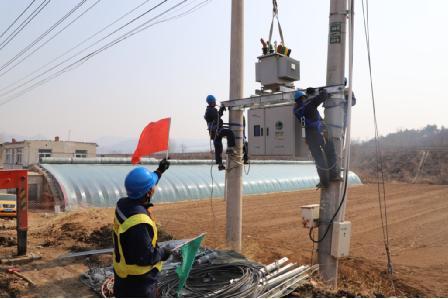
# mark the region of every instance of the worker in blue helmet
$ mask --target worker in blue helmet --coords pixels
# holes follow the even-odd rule
[[[113,257],[114,279],[114,297],[156,297],[158,277],[162,267],[162,262],[168,259],[171,254],[171,249],[159,247],[157,243],[157,227],[148,210],[152,206],[151,199],[154,194],[156,186],[162,175],[169,168],[170,162],[164,158],[159,164],[157,170],[153,172],[144,167],[137,167],[130,171],[125,179],[125,185],[127,196],[118,200],[115,211],[113,240],[114,248]]]
[[[224,136],[227,140],[227,154],[234,154],[235,140],[234,134],[230,128],[224,126],[223,122],[221,118],[226,109],[223,105],[218,111],[216,108],[216,98],[212,95],[208,95],[206,98],[207,105],[204,117],[207,123],[207,128],[209,132],[209,137],[213,142],[215,150],[215,160],[219,170],[223,170],[226,168],[223,164],[222,156],[223,148],[222,139]]]
[[[317,90],[314,88],[307,88],[305,93],[299,90],[296,91],[294,97],[295,103],[293,111],[296,117],[305,124],[306,141],[310,151],[315,161],[317,170],[320,180],[319,184],[315,187],[322,188],[328,188],[330,181],[340,181],[340,171],[336,162],[336,156],[334,146],[332,142],[324,137],[324,124],[317,107],[328,99],[328,94],[324,87]]]

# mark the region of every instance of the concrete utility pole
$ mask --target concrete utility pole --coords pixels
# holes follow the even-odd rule
[[[236,144],[235,153],[234,157],[228,156],[225,184],[226,218],[226,237],[227,245],[233,250],[240,252],[242,248],[241,242],[242,238],[242,175],[243,167],[242,163],[243,141],[243,114],[244,110],[240,108],[231,108],[229,112],[229,117],[230,127],[235,134]],[[240,99],[243,98],[243,77],[244,71],[243,67],[244,49],[244,0],[232,0],[231,21],[231,37],[230,60],[230,91],[229,96],[230,100]]]
[[[331,0],[330,9],[327,66],[327,74],[326,85],[344,84],[345,51],[346,37],[347,4],[347,0]],[[334,143],[337,159],[337,167],[340,169],[342,162],[342,149],[344,134],[344,105],[345,101],[343,92],[336,94],[332,94],[331,98],[326,101],[325,106],[325,120],[328,127],[329,137]],[[319,271],[322,279],[330,285],[336,287],[337,283],[338,263],[338,259],[331,255],[332,233],[332,228],[331,226],[326,236],[318,245],[318,253]],[[322,239],[339,204],[342,184],[338,182],[331,182],[328,189],[322,189],[320,201],[320,213],[319,240]],[[342,221],[342,219],[334,219],[337,221]]]

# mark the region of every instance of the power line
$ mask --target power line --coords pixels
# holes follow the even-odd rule
[[[5,34],[22,16],[32,5],[36,0],[32,0],[30,3],[19,15],[6,29],[0,36],[1,39]]]
[[[1,50],[13,40],[37,15],[49,4],[51,0],[43,0],[43,1],[26,19],[0,44],[0,50]]]
[[[387,266],[387,273],[392,274],[393,270],[390,251],[388,226],[387,207],[386,200],[385,181],[384,176],[382,152],[379,137],[379,133],[376,112],[375,98],[374,93],[371,57],[370,42],[369,15],[368,0],[366,0],[366,5],[364,5],[364,0],[362,0],[363,20],[366,43],[369,69],[371,95],[374,120],[375,140],[376,148],[377,170],[377,175],[378,199],[380,211],[383,237],[387,258],[388,265]]]
[[[103,0],[98,0],[95,2],[73,20],[55,34],[42,44],[26,56],[12,66],[2,73],[0,73],[0,77],[4,76],[7,73],[13,69],[17,66],[21,64],[21,63],[32,55],[55,38],[83,16],[84,15],[93,8],[100,2]],[[9,87],[16,84],[15,82],[14,84],[7,86]],[[18,80],[21,81],[22,79]],[[4,69],[3,67],[2,70]]]
[[[18,80],[0,89],[0,92],[2,92],[30,77],[49,65],[61,58],[65,56],[82,45],[107,29],[133,12],[144,5],[150,1],[151,0],[145,0],[140,4],[121,16],[95,33],[90,36],[71,48],[52,60],[36,69],[32,72]],[[88,48],[84,48],[84,49],[76,54],[75,53],[76,56]],[[70,59],[75,56],[73,56],[68,59]]]
[[[102,41],[106,39],[117,32],[128,26],[132,23],[149,13],[156,9],[169,0],[163,0],[143,13],[136,17],[126,23],[105,36],[79,51],[75,54],[71,56],[63,61],[52,67],[35,76],[29,80],[7,91],[0,94],[0,97],[4,97],[4,96],[14,92],[35,80],[41,77],[54,70],[60,66],[74,58],[85,51],[93,47]],[[91,53],[81,58],[81,60],[90,55]],[[76,64],[79,60],[75,62]]]
[[[91,58],[134,35],[139,33],[159,23],[156,22],[152,23],[151,22],[160,17],[166,14],[172,10],[178,7],[189,0],[184,0],[166,10],[160,14],[154,17],[126,33],[105,45],[81,58],[60,70],[44,79],[43,79],[36,83],[13,95],[6,100],[0,103],[0,106],[10,102],[15,99],[28,92],[58,77],[64,73],[74,69],[80,66]],[[159,5],[169,0],[166,0],[158,4]]]
[[[82,0],[75,6],[55,23],[37,38],[7,62],[3,65],[0,67],[0,71],[2,71],[23,55],[43,39],[49,34],[58,26],[62,23],[68,18],[83,5],[84,5],[87,0]],[[7,72],[3,72],[0,76],[0,77],[7,73],[8,71],[12,69],[11,67]],[[64,29],[68,28],[67,27],[67,26],[63,28]],[[62,31],[60,31],[56,34],[58,34]],[[55,35],[51,38],[53,38],[57,35]],[[97,1],[95,4],[98,3]],[[17,66],[18,64],[14,65]]]
[[[193,7],[179,14],[172,16],[166,18],[157,22],[157,24],[169,21],[180,18],[193,13],[201,8],[206,5],[210,3],[211,3],[212,0],[204,0],[199,3],[195,5],[193,5],[194,1],[191,3]],[[175,14],[175,11],[173,11],[172,14]]]

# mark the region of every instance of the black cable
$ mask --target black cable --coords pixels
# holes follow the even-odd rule
[[[16,61],[40,41],[60,24],[84,4],[86,0],[82,0],[63,17],[40,36],[15,56],[2,66],[0,67],[0,71],[3,71],[7,67]],[[98,4],[102,0],[98,0],[95,2],[74,19],[55,34],[26,56],[4,72],[0,73],[0,78],[16,67],[33,54],[43,47],[78,20],[85,14]]]
[[[0,38],[2,38],[9,29],[19,20],[22,16],[32,5],[36,0],[32,0],[30,3],[16,18],[6,29],[6,31],[5,29],[1,35],[0,33]]]
[[[348,185],[348,170],[344,170],[346,173],[345,177],[346,177],[344,185],[344,189],[341,202],[340,203],[336,211],[329,222],[327,227],[321,239],[315,240],[312,235],[312,234],[314,227],[311,227],[309,231],[309,236],[310,240],[314,243],[319,243],[323,241],[327,235],[329,231],[330,227],[332,227],[334,219],[335,219],[343,205],[344,201],[345,203],[347,189]]]
[[[210,165],[210,171],[211,183],[210,202],[210,207],[212,215],[212,229],[214,234],[216,235],[216,216],[214,210],[213,199],[214,189],[214,185],[213,166],[213,157],[212,157]],[[211,151],[211,139],[209,143],[210,147],[210,153]]]
[[[43,0],[41,4],[20,24],[1,44],[0,42],[0,50],[1,50],[13,40],[37,15],[49,4],[51,0]]]
[[[124,14],[95,33],[91,35],[90,36],[79,43],[44,65],[43,65],[32,72],[13,83],[1,89],[0,88],[0,92],[5,90],[11,87],[28,78],[44,68],[49,65],[56,61],[60,58],[65,56],[67,54],[74,50],[85,43],[104,31],[136,10],[151,0],[145,0],[140,4]],[[68,59],[69,60],[75,56],[81,53],[85,50],[93,46],[94,45],[91,45],[76,54]],[[64,61],[65,62],[68,60]]]

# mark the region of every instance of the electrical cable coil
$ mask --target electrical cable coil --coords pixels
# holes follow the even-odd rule
[[[259,286],[262,282],[261,266],[257,266],[252,263],[237,262],[235,263],[201,265],[197,267],[193,267],[190,273],[189,277],[181,294],[182,297],[214,297],[218,298],[229,297],[257,297],[263,293],[264,288]],[[177,297],[178,278],[174,271],[161,278],[159,284],[160,293],[161,297]]]

